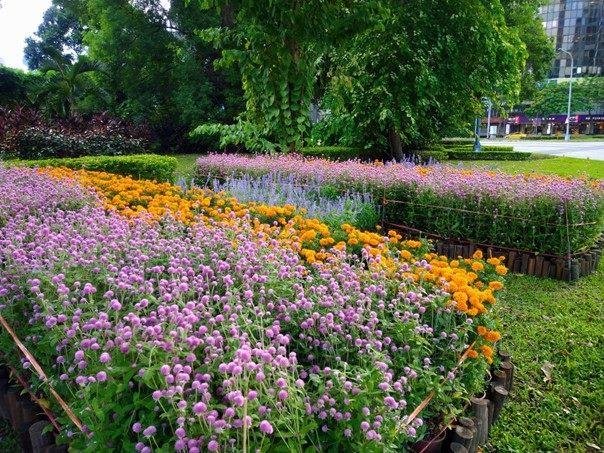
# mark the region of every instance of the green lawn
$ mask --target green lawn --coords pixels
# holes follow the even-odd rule
[[[195,167],[195,163],[196,159],[201,155],[199,154],[181,154],[173,156],[178,160],[177,167],[175,173],[176,180],[183,178],[189,179],[194,175]]]
[[[513,393],[492,433],[491,441],[494,448],[501,452],[556,451],[596,451],[604,447],[604,260],[597,273],[574,284],[525,276],[510,276],[496,309],[504,324],[502,346],[511,352],[517,367]],[[541,368],[552,363],[551,382]]]
[[[587,176],[594,178],[604,178],[604,161],[564,157],[545,157],[537,156],[538,158],[525,161],[466,161],[462,162],[464,166],[468,166],[495,169],[512,173],[524,173],[531,172],[553,174],[570,177]]]

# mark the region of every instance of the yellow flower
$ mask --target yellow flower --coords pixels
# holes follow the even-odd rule
[[[472,258],[477,259],[481,259],[483,258],[483,254],[481,250],[477,250],[472,256]]]

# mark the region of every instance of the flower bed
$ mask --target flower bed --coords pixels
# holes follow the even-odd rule
[[[305,218],[293,208],[242,204],[224,195],[196,189],[186,192],[175,186],[100,173],[62,169],[0,169],[0,314],[7,320],[51,378],[39,390],[45,392],[51,384],[85,425],[85,434],[79,433],[59,409],[62,435],[75,449],[130,451],[172,450],[186,451],[330,449],[337,446],[362,451],[380,451],[415,441],[436,423],[459,412],[465,399],[482,388],[484,373],[493,355],[493,344],[500,338],[487,311],[501,285],[497,272],[506,271],[496,258],[485,263],[478,252],[473,259],[452,261],[424,252],[422,243],[405,243],[394,233],[387,238],[346,227],[349,240],[365,234],[363,246],[317,242],[314,259],[309,259],[298,226],[330,238],[318,220]],[[11,340],[3,331],[0,344],[10,363],[29,369],[31,364],[18,356]],[[439,390],[417,419],[405,421],[407,417],[432,390]]]
[[[470,240],[475,242],[560,255],[588,248],[595,243],[602,230],[604,214],[604,182],[539,175],[516,175],[443,166],[420,167],[407,164],[368,164],[355,161],[338,162],[316,159],[304,159],[293,156],[261,156],[251,157],[239,155],[215,154],[202,157],[197,161],[200,178],[208,174],[227,175],[246,173],[256,176],[273,172],[291,174],[301,181],[311,178],[319,178],[326,184],[348,189],[354,187],[372,190],[375,198],[384,200],[385,221],[401,224],[444,237]]]

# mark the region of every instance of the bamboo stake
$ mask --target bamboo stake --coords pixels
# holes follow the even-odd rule
[[[425,398],[403,422],[396,428],[396,433],[403,429],[410,425],[413,421],[429,403],[435,395],[436,391],[432,389]],[[467,357],[475,342],[473,342],[465,351],[460,358],[456,366],[452,370],[452,372],[455,372]]]
[[[74,424],[81,432],[86,434],[83,424],[81,422],[62,398],[54,389],[50,384],[44,371],[35,358],[23,344],[10,326],[6,321],[4,317],[0,315],[0,322],[12,338],[18,348],[32,365],[41,380],[47,384],[51,394]]]

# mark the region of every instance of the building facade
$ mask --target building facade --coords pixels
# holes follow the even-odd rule
[[[574,76],[604,76],[604,0],[551,0],[548,4],[540,7],[539,11],[547,34],[553,39],[555,47],[571,53],[574,60]],[[559,52],[556,57],[550,72],[550,78],[556,79],[570,77],[571,72],[571,60],[567,53]]]

